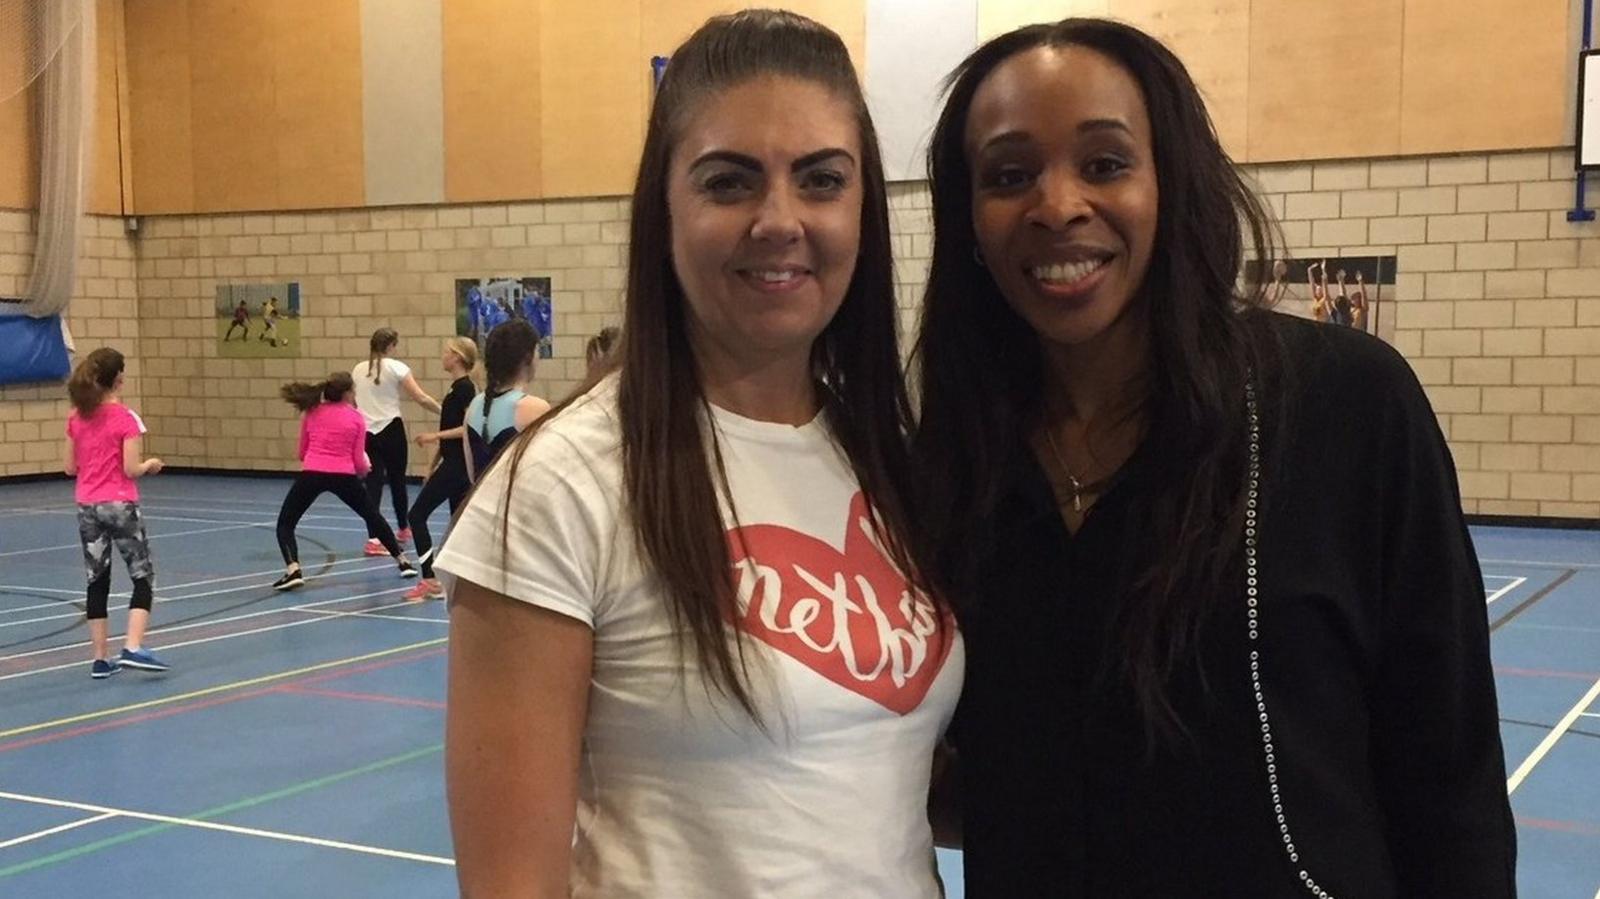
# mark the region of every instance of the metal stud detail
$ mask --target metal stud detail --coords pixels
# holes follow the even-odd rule
[[[1290,830],[1279,783],[1273,734],[1262,683],[1259,644],[1261,604],[1259,600],[1258,529],[1257,509],[1261,490],[1260,419],[1253,377],[1246,389],[1249,427],[1248,483],[1244,535],[1248,637],[1251,642],[1250,661],[1250,676],[1260,722],[1265,761],[1265,773],[1275,816],[1288,858],[1293,865],[1299,866],[1300,857]],[[1310,894],[1321,899],[1336,899],[1311,877],[1307,870],[1298,869],[1299,879]]]

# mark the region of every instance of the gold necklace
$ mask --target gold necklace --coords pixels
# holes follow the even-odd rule
[[[1097,495],[1110,479],[1107,478],[1091,482],[1084,482],[1071,470],[1053,435],[1052,430],[1047,424],[1044,429],[1045,435],[1053,456],[1068,480],[1071,488],[1073,511],[1079,513],[1083,512],[1082,499],[1085,494]]]

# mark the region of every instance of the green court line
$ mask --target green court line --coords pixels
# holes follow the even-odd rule
[[[380,760],[355,768],[295,784],[273,791],[242,799],[187,816],[187,819],[204,821],[230,813],[319,788],[341,781],[418,759],[442,751],[444,745],[440,743]],[[174,823],[158,823],[119,835],[103,839],[9,866],[0,869],[0,879],[77,858],[111,847],[182,826]]]

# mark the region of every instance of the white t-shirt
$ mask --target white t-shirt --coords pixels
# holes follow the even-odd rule
[[[571,889],[577,899],[682,896],[843,899],[934,899],[939,896],[926,803],[933,750],[954,712],[965,669],[964,648],[952,622],[921,595],[912,596],[871,535],[857,481],[822,419],[802,427],[756,422],[717,409],[713,416],[751,565],[730,538],[755,695],[770,732],[764,733],[736,705],[715,696],[698,670],[692,646],[680,643],[658,582],[644,567],[624,511],[615,376],[544,425],[518,464],[506,557],[501,555],[500,521],[509,463],[494,466],[454,526],[435,567],[510,596],[585,622],[594,630],[593,671],[583,749]]]
[[[373,384],[372,370],[368,361],[359,362],[352,370],[351,375],[355,383],[356,403],[366,420],[368,433],[378,434],[400,416],[400,400],[401,382],[412,372],[404,362],[386,357],[380,360],[380,383]]]

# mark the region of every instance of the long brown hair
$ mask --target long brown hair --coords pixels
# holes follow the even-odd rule
[[[533,364],[540,338],[533,326],[521,319],[514,319],[493,329],[485,342],[484,360],[486,380],[482,413],[486,423],[493,400],[508,391],[522,373]]]
[[[354,380],[348,372],[335,372],[323,381],[314,383],[300,382],[285,383],[280,389],[280,396],[303,413],[308,411],[324,402],[339,402],[354,386]]]
[[[102,347],[91,352],[75,367],[67,383],[69,399],[81,417],[86,417],[93,413],[102,403],[106,394],[114,387],[117,378],[125,369],[125,360],[123,354],[109,347]]]
[[[1074,18],[1017,29],[986,42],[963,61],[950,76],[947,101],[931,140],[929,162],[935,237],[919,338],[913,357],[921,394],[920,423],[913,445],[930,529],[942,566],[939,576],[957,604],[971,607],[981,550],[997,537],[994,516],[1013,464],[1042,411],[1045,366],[1039,337],[1011,308],[973,253],[972,180],[964,143],[968,111],[978,87],[998,65],[1019,53],[1041,47],[1084,46],[1103,54],[1128,71],[1140,85],[1150,118],[1160,209],[1151,262],[1139,292],[1148,312],[1150,357],[1143,414],[1164,443],[1150,513],[1133,594],[1125,597],[1116,615],[1114,651],[1153,731],[1182,730],[1165,688],[1172,670],[1189,659],[1203,624],[1237,565],[1246,499],[1242,485],[1247,437],[1245,386],[1252,370],[1264,398],[1281,402],[1281,372],[1266,321],[1264,285],[1242,293],[1236,284],[1246,247],[1259,259],[1271,259],[1276,234],[1269,215],[1239,176],[1215,135],[1201,96],[1181,62],[1163,44],[1134,28],[1107,20]]]
[[[621,340],[575,395],[557,407],[557,413],[611,371],[620,369],[618,390],[625,496],[636,542],[665,589],[669,606],[711,687],[761,721],[749,684],[745,639],[737,628],[729,642],[729,623],[737,618],[730,553],[717,495],[728,493],[713,428],[709,460],[702,421],[708,410],[688,335],[683,289],[673,269],[667,191],[672,153],[690,113],[718,93],[762,75],[781,75],[822,85],[853,105],[860,134],[863,197],[859,259],[840,308],[812,347],[811,360],[827,420],[878,518],[879,536],[893,560],[914,584],[923,584],[924,559],[911,530],[911,482],[906,438],[911,418],[900,367],[886,185],[875,131],[845,45],[833,31],[805,17],[782,11],[749,10],[710,19],[673,53],[652,107],[631,206],[629,269]],[[510,459],[512,477],[537,428],[521,434]],[[510,515],[510,483],[504,513]]]
[[[398,342],[398,333],[395,329],[388,327],[383,327],[374,331],[369,342],[369,375],[374,384],[380,383],[382,368],[381,362],[386,352]]]

